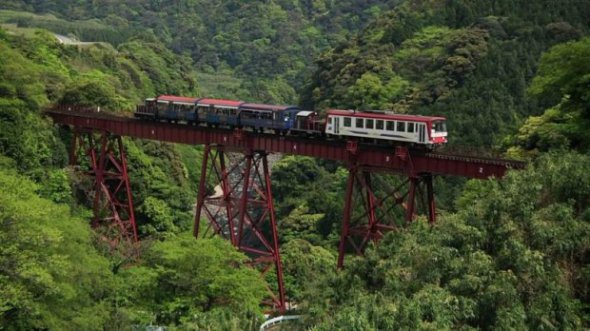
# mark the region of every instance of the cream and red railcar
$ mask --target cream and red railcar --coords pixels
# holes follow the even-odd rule
[[[421,145],[431,148],[446,143],[447,141],[446,118],[435,116],[424,116],[400,114],[385,112],[364,112],[348,110],[334,110],[327,110],[327,119],[325,133],[330,136],[341,137],[355,137],[412,144]]]

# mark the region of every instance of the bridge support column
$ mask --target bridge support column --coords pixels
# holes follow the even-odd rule
[[[247,151],[237,157],[235,153],[231,154],[232,159],[228,166],[226,160],[230,155],[226,154],[223,146],[206,145],[202,165],[194,227],[195,237],[214,235],[218,235],[228,240],[237,248],[251,258],[250,264],[261,271],[262,277],[273,268],[276,274],[277,284],[273,290],[269,289],[269,299],[265,303],[281,313],[285,311],[285,298],[282,266],[279,248],[277,227],[273,204],[270,175],[266,152]],[[200,224],[203,216],[207,219],[207,224]]]
[[[368,169],[353,165],[349,170],[345,199],[341,237],[339,247],[338,268],[343,268],[345,253],[351,253],[362,255],[369,242],[381,239],[386,232],[394,230],[415,219],[417,212],[425,211],[430,224],[434,224],[436,215],[432,179],[432,174],[422,174],[409,176],[400,180],[398,176],[385,176],[377,174]]]
[[[70,151],[70,165],[79,166],[86,169],[84,173],[92,179],[93,205],[94,215],[92,225],[101,235],[102,239],[106,241],[111,249],[123,249],[127,252],[132,252],[135,256],[138,240],[130,183],[122,138],[103,131],[98,134],[92,131],[75,130]],[[86,159],[79,159],[85,155]]]

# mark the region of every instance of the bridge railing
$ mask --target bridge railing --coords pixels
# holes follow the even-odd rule
[[[71,105],[54,105],[48,110],[52,111],[65,112],[85,113],[87,114],[100,112],[101,111],[100,106],[91,106]]]

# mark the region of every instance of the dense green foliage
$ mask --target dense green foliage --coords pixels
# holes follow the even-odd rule
[[[341,198],[343,193],[347,174],[344,169],[339,169],[330,173],[330,169],[335,170],[334,166],[323,167],[314,159],[307,157],[298,157],[286,156],[274,166],[272,174],[273,185],[272,189],[276,197],[275,201],[277,214],[279,221],[281,241],[286,242],[294,238],[304,239],[315,245],[326,245],[335,244],[334,239],[328,236],[340,230],[332,227],[340,222],[343,202]]]
[[[66,162],[65,145],[50,124],[39,116],[39,110],[50,102],[96,106],[114,110],[130,109],[145,96],[168,91],[180,94],[192,94],[196,85],[190,61],[176,56],[168,50],[153,44],[134,41],[119,46],[119,51],[100,44],[81,49],[74,46],[64,46],[57,43],[48,33],[40,31],[28,39],[0,32],[0,50],[3,56],[0,62],[0,74],[3,78],[0,85],[0,151],[16,161],[19,169],[42,181],[51,178],[52,166],[63,166]],[[138,217],[143,234],[153,233],[152,228],[186,230],[189,226],[194,193],[179,155],[172,146],[150,142],[129,142],[127,146],[133,180],[133,189],[137,196]],[[158,220],[153,224],[144,227],[143,223],[163,209],[172,211],[167,220]],[[169,225],[157,225],[163,222]],[[167,202],[160,201],[165,197]],[[61,135],[67,138],[67,133]]]
[[[318,62],[318,68],[304,98],[304,104],[318,108],[332,107],[353,108],[382,108],[411,113],[446,115],[450,120],[450,144],[486,146],[496,145],[525,118],[542,110],[536,100],[526,98],[526,88],[534,74],[541,53],[554,44],[576,39],[589,31],[590,2],[573,0],[552,2],[521,0],[482,1],[404,1],[393,10],[382,15],[356,37],[321,56]]]
[[[129,329],[132,325],[151,324],[217,329],[221,327],[237,330],[250,321],[257,321],[260,313],[259,303],[265,295],[265,285],[256,271],[245,267],[237,267],[247,258],[221,239],[195,240],[188,232],[167,241],[155,243],[145,250],[142,263],[115,272],[111,262],[97,250],[94,236],[86,220],[88,213],[77,215],[65,204],[58,204],[40,196],[43,192],[43,188],[18,174],[11,159],[0,157],[0,214],[2,249],[0,256],[0,326],[7,330],[51,329],[56,330],[80,330]]]
[[[0,196],[0,214],[2,246],[0,257],[0,328],[11,330],[35,329],[78,330],[130,329],[134,325],[166,325],[180,328],[241,330],[246,325],[257,326],[261,311],[258,304],[266,294],[265,284],[256,271],[239,265],[247,258],[221,239],[195,241],[186,230],[190,228],[195,191],[183,161],[196,164],[200,151],[186,147],[181,155],[172,145],[126,140],[126,151],[130,166],[140,234],[145,241],[142,260],[138,264],[121,268],[120,257],[107,255],[101,240],[95,239],[89,225],[89,182],[75,173],[63,168],[67,160],[66,146],[71,138],[71,132],[55,129],[48,120],[40,116],[41,109],[51,101],[103,107],[114,110],[130,108],[144,96],[168,91],[190,94],[196,86],[189,59],[179,57],[159,45],[134,41],[120,45],[118,51],[107,45],[100,44],[82,48],[60,45],[48,33],[40,31],[26,37],[11,35],[0,29]]]
[[[146,325],[150,324],[216,329],[220,328],[240,330],[251,321],[255,325],[260,313],[259,303],[266,294],[265,286],[257,271],[246,267],[237,267],[247,258],[221,239],[195,240],[188,232],[163,242],[155,243],[146,249],[140,264],[113,272],[112,263],[97,250],[94,237],[87,221],[88,213],[75,216],[66,204],[57,204],[38,195],[44,191],[40,186],[16,173],[13,162],[3,156],[0,160],[0,213],[2,248],[0,258],[0,327],[9,330],[38,329],[79,330],[129,329],[133,325]]]
[[[259,303],[265,295],[266,289],[257,271],[245,267],[236,268],[247,258],[221,239],[195,240],[188,232],[167,241],[155,243],[146,250],[141,264],[123,269],[116,273],[111,272],[111,262],[96,249],[94,236],[87,222],[80,216],[73,216],[67,205],[60,205],[39,196],[40,187],[12,170],[5,170],[15,165],[2,156],[0,174],[0,213],[2,248],[0,258],[0,327],[9,330],[50,329],[61,330],[81,330],[128,329],[135,324],[183,325],[187,328],[240,329],[231,324],[243,325],[248,320],[256,321],[260,312]]]
[[[142,265],[122,270],[119,274],[122,288],[117,297],[118,302],[123,305],[124,317],[144,325],[152,324],[177,326],[187,329],[214,329],[226,324],[230,325],[237,322],[243,324],[250,320],[260,319],[260,302],[266,294],[266,287],[257,271],[243,265],[246,257],[220,238],[196,240],[189,231],[180,235],[155,244],[142,256]],[[229,320],[218,319],[219,315]]]
[[[36,329],[74,329],[101,330],[108,318],[109,306],[109,299],[114,289],[108,260],[94,250],[91,230],[81,217],[72,216],[67,205],[59,205],[40,197],[36,192],[40,187],[17,174],[14,170],[6,169],[8,159],[2,157],[0,171],[0,214],[2,251],[0,255],[0,323],[3,329],[13,330]]]
[[[158,38],[160,44],[168,47],[177,53],[189,55],[200,70],[207,73],[230,73],[243,79],[236,97],[281,103],[294,103],[298,100],[295,90],[299,90],[313,68],[312,63],[314,58],[320,51],[345,39],[354,31],[365,26],[367,21],[386,9],[395,6],[396,2],[348,0],[344,1],[314,0],[298,1],[282,0],[269,2],[265,1],[196,1],[182,0],[171,3],[164,1],[149,1],[117,2],[105,0],[97,1],[79,1],[74,5],[64,0],[50,1],[7,0],[0,3],[0,9],[21,10],[39,13],[51,13],[59,17],[47,15],[32,19],[30,15],[10,13],[5,21],[27,27],[34,26],[45,28],[65,35],[72,34],[83,40],[108,42],[117,45],[125,42],[121,38],[140,33],[150,34]],[[212,95],[220,98],[228,95]]]
[[[448,215],[433,229],[419,221],[402,231],[388,234],[378,246],[369,250],[364,258],[353,260],[344,271],[326,278],[318,287],[331,290],[308,293],[305,310],[310,313],[307,325],[316,330],[348,329],[353,330],[390,330],[413,329],[430,330],[453,329],[578,329],[588,326],[588,309],[590,282],[588,270],[590,247],[590,176],[586,168],[590,157],[573,153],[544,155],[525,171],[512,173],[500,183],[496,181],[472,181],[459,200],[459,212]]]
[[[532,95],[540,99],[542,103],[550,107],[542,115],[530,117],[519,131],[515,138],[518,148],[510,150],[513,154],[523,150],[544,151],[556,148],[574,148],[586,151],[590,149],[590,135],[587,130],[590,125],[590,65],[588,61],[590,54],[590,38],[586,38],[576,42],[572,42],[556,45],[543,55],[541,59],[537,76],[533,80],[529,90]]]
[[[122,265],[119,257],[108,254],[89,227],[89,182],[65,166],[71,132],[55,128],[39,114],[46,104],[60,102],[119,110],[131,109],[142,98],[159,94],[203,95],[269,102],[295,102],[303,87],[302,102],[315,108],[387,108],[402,112],[447,115],[453,144],[503,147],[513,155],[536,157],[526,171],[510,173],[506,179],[460,183],[438,180],[435,184],[442,212],[433,228],[420,220],[369,247],[364,258],[347,257],[346,270],[334,272],[347,171],[336,164],[304,157],[283,157],[271,170],[288,300],[305,316],[297,327],[317,330],[472,329],[580,329],[590,327],[590,177],[587,172],[589,139],[589,32],[590,1],[459,0],[341,1],[141,1],[38,1],[10,0],[0,3],[0,21],[8,30],[0,29],[0,321],[0,329],[89,329],[126,330],[156,324],[172,329],[254,330],[261,322],[261,300],[267,296],[265,280],[242,263],[248,258],[220,239],[193,239],[190,232],[202,153],[199,148],[125,139],[143,258],[132,265]],[[49,32],[36,27],[99,44],[60,45]],[[272,285],[272,270],[266,280]]]

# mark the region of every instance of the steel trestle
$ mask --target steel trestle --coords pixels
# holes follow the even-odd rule
[[[111,249],[119,249],[122,244],[127,251],[135,255],[138,241],[133,202],[122,137],[112,135],[104,131],[98,133],[91,130],[80,130],[76,128],[73,134],[72,144],[70,152],[70,165],[86,168],[84,172],[92,181],[93,200],[92,204],[94,213],[92,225],[100,234],[102,240],[106,241]],[[80,157],[87,157],[81,161]]]
[[[205,148],[202,164],[194,227],[194,237],[206,236],[216,234],[230,241],[232,245],[250,257],[250,264],[261,270],[263,276],[274,267],[277,281],[276,290],[269,289],[270,298],[265,303],[280,312],[285,312],[285,298],[282,265],[279,251],[277,227],[273,203],[267,153],[248,150],[241,154],[235,153],[227,154],[221,145],[214,146],[207,144]],[[201,225],[201,217],[205,217],[208,223]],[[208,190],[207,184],[216,185],[212,190]],[[228,166],[226,158],[233,158]]]
[[[351,149],[351,158],[348,169],[349,173],[346,186],[337,268],[342,268],[344,264],[344,258],[347,251],[361,256],[368,244],[380,240],[386,232],[395,230],[407,223],[412,222],[420,210],[426,215],[430,224],[434,224],[436,220],[436,211],[433,188],[433,176],[428,173],[415,174],[410,155],[401,149],[395,153],[406,163],[406,177],[401,176],[383,175],[373,172],[371,168],[366,168],[357,162],[355,150]]]
[[[525,166],[523,162],[426,152],[401,146],[373,146],[356,141],[309,139],[296,136],[271,135],[239,130],[233,131],[222,129],[146,121],[103,113],[77,107],[64,106],[46,112],[56,123],[72,126],[75,131],[70,158],[72,164],[77,164],[79,155],[87,156],[86,173],[93,179],[94,199],[94,213],[93,226],[104,230],[111,246],[117,246],[122,242],[137,243],[137,234],[130,185],[121,136],[205,146],[201,170],[193,234],[198,238],[211,232],[229,240],[232,244],[251,258],[251,265],[259,267],[264,275],[274,267],[276,273],[277,285],[267,303],[280,312],[284,312],[286,307],[282,269],[267,157],[269,152],[296,155],[304,155],[339,162],[345,165],[349,171],[346,187],[338,261],[338,269],[343,267],[346,253],[362,254],[369,244],[382,238],[386,232],[395,230],[414,220],[417,213],[425,214],[431,225],[437,220],[433,186],[433,175],[447,175],[481,179],[504,176],[509,168],[519,169]],[[201,224],[201,218],[207,219],[207,224]]]

